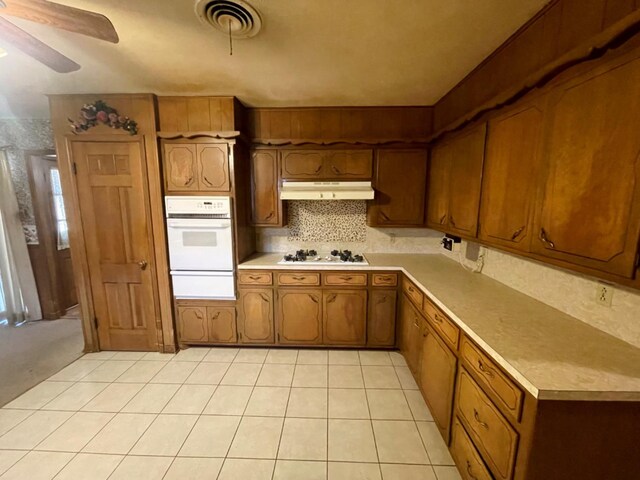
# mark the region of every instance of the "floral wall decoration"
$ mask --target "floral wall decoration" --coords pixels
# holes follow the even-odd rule
[[[68,119],[70,123],[73,133],[77,134],[86,131],[100,123],[104,124],[115,129],[122,129],[133,135],[137,134],[138,130],[137,126],[137,122],[125,116],[119,114],[117,110],[111,107],[101,100],[98,100],[91,104],[86,104],[81,108],[79,118],[75,121],[70,118]]]

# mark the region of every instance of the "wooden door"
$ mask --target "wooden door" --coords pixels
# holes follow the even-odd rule
[[[164,143],[164,159],[166,183],[166,192],[185,192],[198,190],[198,171],[196,155],[196,146],[192,144],[177,143],[173,144],[169,143]]]
[[[202,306],[177,306],[178,333],[178,339],[180,343],[207,343],[209,339],[207,320],[206,307]]]
[[[424,225],[425,195],[427,172],[427,151],[422,149],[415,149],[405,150],[400,149],[396,150],[377,150],[375,181],[375,199],[369,204],[368,213],[368,225],[381,227],[388,226],[419,226]]]
[[[257,150],[252,153],[251,160],[252,202],[252,223],[256,226],[283,226],[286,222],[283,216],[282,203],[279,199],[278,188],[279,184],[277,154],[277,150]]]
[[[391,346],[395,345],[396,314],[396,306],[397,290],[384,289],[376,290],[375,289],[370,291],[369,302],[369,308],[367,326],[367,345],[372,346]]]
[[[323,331],[324,345],[364,345],[366,341],[367,303],[367,291],[363,289],[352,290],[340,289],[324,289],[323,294]]]
[[[482,193],[479,237],[487,242],[523,251],[528,251],[531,243],[531,225],[538,181],[542,137],[543,115],[543,99],[521,106],[490,121],[488,127],[487,145],[482,184]]]
[[[476,237],[480,202],[481,187],[486,135],[486,122],[455,138],[449,183],[448,232],[470,237]]]
[[[401,315],[400,319],[401,325],[401,331],[400,348],[407,362],[408,366],[416,378],[419,378],[420,364],[420,359],[422,347],[422,327],[421,325],[424,321],[409,299],[403,293],[401,303]]]
[[[238,289],[237,320],[237,324],[240,343],[274,343],[273,290],[269,289],[255,288],[257,289]]]
[[[425,325],[423,332],[423,341],[420,366],[420,384],[423,394],[438,428],[447,444],[449,440],[457,364],[457,358],[449,349],[435,331]]]
[[[157,344],[155,296],[153,241],[149,224],[149,197],[147,184],[145,159],[142,145],[137,142],[73,142],[71,144],[73,159],[77,169],[77,186],[95,314],[97,319],[100,348],[107,350],[155,350]]]
[[[236,317],[235,307],[223,307],[215,306],[213,307],[207,307],[207,326],[209,342],[216,343],[237,343]]]
[[[196,144],[196,153],[198,172],[198,182],[199,190],[205,192],[229,192],[231,188],[229,167],[228,148],[226,144]]]
[[[633,277],[640,233],[640,115],[640,97],[637,93],[640,82],[640,59],[624,59],[591,71],[556,88],[550,99],[545,130],[543,191],[536,218],[536,239],[532,244],[532,252],[625,277]]]
[[[440,230],[446,229],[448,225],[449,205],[449,180],[453,155],[453,150],[452,145],[448,140],[435,145],[431,151],[431,156],[429,164],[429,170],[427,190],[427,214],[426,223],[429,227]]]
[[[278,344],[320,344],[322,340],[322,291],[317,289],[283,288],[278,290],[277,313],[278,335]]]
[[[288,180],[319,180],[323,178],[324,174],[324,169],[323,152],[318,150],[281,150],[281,178]]]
[[[371,150],[336,150],[334,151],[329,151],[325,153],[324,165],[325,177],[335,179],[339,181],[350,180],[368,180],[372,178],[372,172],[373,158]]]

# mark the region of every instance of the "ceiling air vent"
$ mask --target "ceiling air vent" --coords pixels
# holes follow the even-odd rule
[[[260,15],[252,6],[241,0],[198,0],[196,3],[196,12],[201,21],[217,29],[234,38],[247,38],[255,36],[260,30],[262,24]]]

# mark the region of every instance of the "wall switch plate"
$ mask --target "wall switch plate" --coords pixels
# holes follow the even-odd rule
[[[602,306],[611,307],[612,303],[612,299],[614,291],[613,286],[601,283],[598,283],[596,290],[596,302]]]

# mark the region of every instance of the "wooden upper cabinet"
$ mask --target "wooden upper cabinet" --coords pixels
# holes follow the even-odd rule
[[[545,128],[543,194],[538,206],[535,224],[536,239],[532,242],[532,252],[624,277],[633,277],[636,267],[636,258],[640,233],[640,115],[640,97],[637,92],[640,81],[640,59],[624,57],[573,79],[556,88],[550,98],[548,120]]]
[[[194,191],[198,191],[196,150],[195,145],[189,144],[164,144],[164,157],[166,184],[167,192]]]
[[[538,182],[544,113],[544,97],[532,103],[528,103],[491,120],[488,126],[488,133],[482,185],[479,238],[493,244],[524,251],[529,251],[531,240],[531,225],[535,203]]]
[[[255,150],[251,156],[252,206],[252,223],[256,226],[285,226],[286,220],[283,209],[283,202],[279,200],[279,194],[278,155],[277,150]]]
[[[324,289],[323,294],[323,329],[324,343],[328,345],[364,345],[366,338],[367,310],[367,291],[363,289],[354,290],[334,289]]]
[[[477,231],[486,131],[486,123],[482,123],[440,143],[433,148],[430,168],[429,172],[427,208],[427,226],[455,234],[470,237],[476,237]]]
[[[322,344],[322,291],[318,289],[283,288],[278,291],[277,313],[278,335],[278,344]]]
[[[166,193],[179,192],[229,192],[231,188],[228,148],[226,144],[216,143],[209,144],[204,143],[163,142],[163,158],[166,181]]]
[[[238,316],[237,320],[240,339],[240,343],[274,343],[273,290],[266,288],[256,288],[254,289],[239,289],[238,294],[237,312]]]
[[[157,96],[159,129],[162,132],[193,132],[228,131],[241,130],[241,123],[242,115],[240,111],[242,107],[235,97],[181,96],[174,97],[168,96]]]
[[[281,150],[281,178],[288,180],[334,180],[338,181],[351,180],[367,180],[372,178],[372,150],[312,150]]]
[[[449,189],[448,232],[473,237],[477,235],[478,218],[480,202],[481,186],[485,146],[486,130],[486,123],[482,123],[456,138],[454,144],[453,158],[449,180]]]
[[[199,191],[229,192],[231,186],[230,179],[229,164],[226,144],[197,144],[197,151]]]
[[[424,221],[425,196],[428,156],[426,149],[400,149],[394,150],[385,149],[377,151],[374,183],[375,191],[375,199],[368,204],[367,220],[368,226],[383,227],[399,227],[422,226]]]

